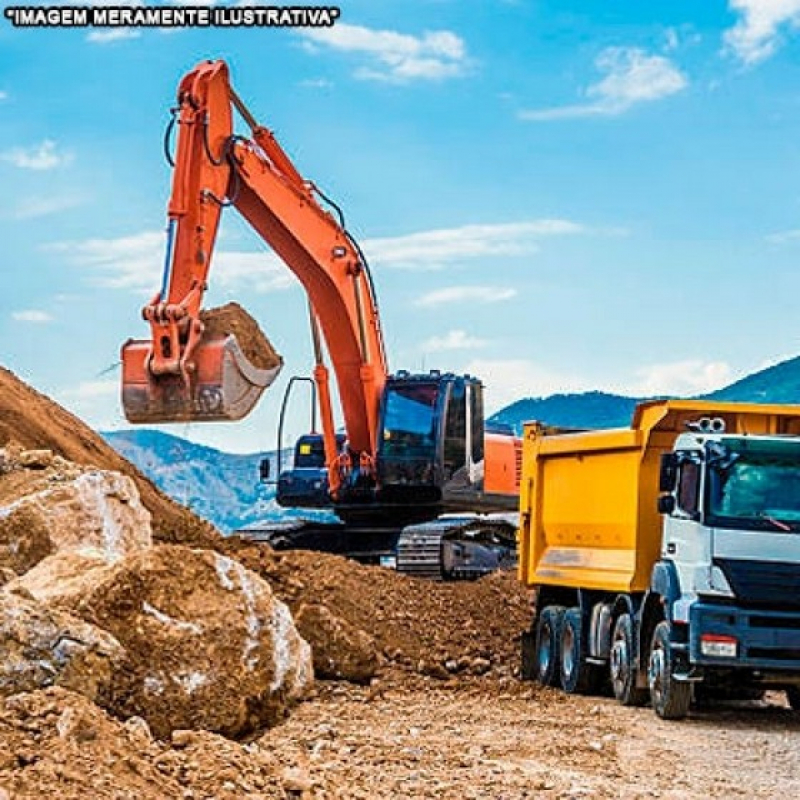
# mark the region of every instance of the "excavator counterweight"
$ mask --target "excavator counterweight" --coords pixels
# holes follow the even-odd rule
[[[185,421],[234,421],[245,417],[258,401],[263,391],[275,380],[281,369],[281,363],[270,369],[259,369],[246,358],[234,335],[202,342],[193,350],[192,359],[193,369],[187,371],[186,376],[177,374],[154,376],[148,365],[153,343],[149,340],[130,340],[123,345],[121,355],[123,376],[122,385],[122,403],[126,419],[132,423],[151,423]]]

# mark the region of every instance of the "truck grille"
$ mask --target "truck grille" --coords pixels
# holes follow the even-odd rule
[[[714,562],[723,572],[740,603],[745,606],[774,606],[784,608],[800,608],[800,564],[786,564],[775,562],[735,559],[715,558]]]

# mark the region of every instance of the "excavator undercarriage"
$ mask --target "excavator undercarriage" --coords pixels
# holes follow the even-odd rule
[[[240,530],[235,534],[251,541],[267,544],[277,550],[301,549],[342,555],[364,563],[383,565],[408,576],[440,581],[477,579],[496,570],[514,568],[517,562],[516,539],[516,524],[509,519],[475,516],[453,516],[403,527],[377,526],[354,527],[341,522],[328,523],[299,520],[264,524]]]

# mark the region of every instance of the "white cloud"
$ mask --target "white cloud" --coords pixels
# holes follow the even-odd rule
[[[785,231],[770,234],[765,237],[768,242],[775,244],[785,244],[800,239],[800,229],[793,229]]]
[[[530,397],[541,397],[561,392],[581,392],[595,388],[579,377],[563,373],[558,373],[527,359],[476,359],[468,362],[463,371],[481,378],[486,387],[487,416],[521,398]]]
[[[49,170],[61,166],[71,161],[72,155],[58,152],[55,141],[45,139],[41,144],[28,148],[17,147],[0,153],[0,159],[14,165],[19,168],[40,171]]]
[[[37,218],[50,215],[74,208],[86,201],[82,196],[75,195],[73,196],[65,195],[57,196],[33,198],[18,201],[11,216],[15,219],[20,220]]]
[[[147,231],[135,235],[113,239],[92,239],[79,242],[65,242],[49,245],[47,249],[65,254],[72,263],[87,270],[98,285],[153,295],[160,286],[165,253],[166,239],[163,232]],[[250,252],[216,251],[210,278],[211,284],[226,290],[244,290],[259,293],[266,293],[291,287],[295,282],[287,267],[271,252]]]
[[[92,31],[86,35],[86,41],[98,44],[108,44],[113,42],[138,38],[141,36],[141,32],[137,30],[129,28],[114,28],[107,30]]]
[[[23,310],[15,311],[10,314],[15,321],[39,324],[45,324],[53,321],[52,315],[45,311],[36,309],[27,309]]]
[[[120,390],[119,379],[105,379],[103,380],[83,381],[74,387],[63,389],[58,392],[59,397],[72,400],[90,400],[96,398],[106,397],[118,394]]]
[[[465,225],[461,227],[424,231],[398,237],[374,238],[363,241],[362,246],[370,262],[384,266],[418,269],[440,269],[444,262],[472,257],[528,254],[538,251],[537,240],[548,236],[581,234],[588,231],[584,226],[567,220],[553,219],[543,219],[511,223]]]
[[[578,223],[559,219],[542,219],[521,222],[466,226],[413,233],[405,236],[365,239],[362,246],[371,263],[381,266],[416,269],[436,269],[453,260],[482,256],[517,255],[536,252],[538,240],[546,237],[587,233],[590,229]],[[158,231],[145,231],[138,234],[114,239],[93,239],[48,245],[47,249],[65,254],[71,262],[90,271],[98,284],[108,287],[153,293],[159,285],[165,250],[165,234]],[[292,273],[272,251],[248,252],[216,250],[210,279],[213,284],[227,290],[242,288],[262,293],[285,289],[296,283]],[[47,210],[43,205],[27,211]]]
[[[669,395],[688,396],[706,393],[726,386],[735,379],[731,365],[722,361],[704,361],[700,359],[688,359],[682,361],[648,365],[637,370],[635,379],[624,387],[624,393],[639,396]]]
[[[517,290],[510,287],[488,286],[453,286],[431,291],[416,300],[416,306],[431,308],[447,304],[460,302],[481,303],[491,303],[498,302],[512,298],[517,295]]]
[[[314,79],[306,79],[299,82],[301,87],[314,89],[322,89],[331,88],[333,85],[332,81],[325,78],[318,78]]]
[[[8,93],[5,91],[0,91],[0,101],[4,101],[4,100],[8,99]]]
[[[361,54],[371,59],[372,64],[358,68],[354,76],[362,79],[401,82],[416,80],[435,80],[455,77],[465,74],[469,64],[464,41],[454,33],[445,30],[424,32],[420,37],[388,30],[376,30],[362,26],[340,23],[330,28],[310,29],[301,33],[311,50],[316,51],[315,45],[323,45],[339,51]]]
[[[425,341],[422,345],[422,350],[426,352],[436,352],[458,350],[469,350],[478,349],[484,347],[488,344],[487,340],[476,337],[469,334],[463,330],[455,329],[450,331],[445,335],[440,337],[434,336]]]
[[[604,77],[586,90],[587,103],[534,110],[524,110],[518,113],[521,120],[542,121],[600,116],[613,116],[621,114],[636,105],[657,100],[674,94],[684,89],[689,84],[686,76],[666,57],[659,55],[649,55],[639,48],[623,47],[611,47],[601,51],[594,64]]]
[[[729,0],[729,7],[731,11],[740,15],[736,25],[724,33],[725,44],[740,60],[749,65],[762,61],[772,55],[779,45],[782,31],[800,27],[800,0]]]

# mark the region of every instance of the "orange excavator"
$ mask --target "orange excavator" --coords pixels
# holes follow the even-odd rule
[[[393,566],[410,574],[438,578],[468,578],[483,575],[514,558],[515,525],[490,513],[517,511],[521,444],[509,431],[488,432],[484,425],[482,381],[472,376],[433,371],[423,374],[389,371],[375,290],[365,256],[345,226],[342,212],[311,182],[303,178],[269,129],[259,125],[230,85],[228,66],[220,60],[200,63],[180,83],[172,120],[179,127],[174,160],[169,155],[169,127],[164,146],[174,170],[168,216],[166,257],[161,289],[141,313],[150,326],[150,338],[129,341],[122,347],[122,400],[126,418],[133,423],[236,420],[248,413],[281,368],[260,369],[248,361],[235,336],[207,338],[200,314],[222,208],[232,205],[262,237],[300,281],[308,295],[315,360],[313,377],[323,431],[304,440],[306,453],[316,440],[324,460],[316,486],[324,485],[325,501],[292,491],[292,472],[280,476],[278,500],[285,505],[309,506],[330,505],[340,522],[278,525],[260,536],[275,546],[334,551]],[[337,382],[345,435],[336,432],[324,343]],[[233,134],[234,108],[250,128],[250,137]]]

